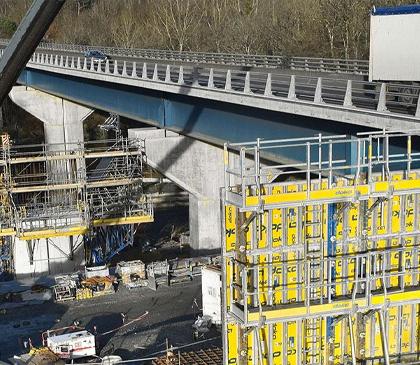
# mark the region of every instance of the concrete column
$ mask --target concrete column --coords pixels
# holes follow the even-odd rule
[[[16,238],[14,244],[14,256],[15,274],[18,279],[31,276],[36,277],[44,275],[50,275],[75,272],[84,266],[84,249],[83,244],[80,245],[82,238],[81,236],[73,236],[71,237],[57,237],[49,239],[44,239],[28,241],[20,240]]]
[[[220,216],[221,204],[220,199],[212,198],[208,197],[204,198],[198,198],[194,195],[190,193],[189,202],[189,223],[190,235],[193,248],[202,250],[220,248],[221,244],[221,214]]]
[[[16,86],[10,93],[10,97],[13,102],[29,113],[33,115],[43,122],[44,127],[45,143],[50,144],[62,144],[57,146],[52,146],[49,150],[63,150],[63,143],[76,143],[66,147],[71,150],[77,148],[77,142],[83,142],[83,122],[94,110],[46,93],[21,86]],[[36,276],[47,274],[54,274],[74,271],[84,264],[83,244],[75,253],[72,248],[83,238],[79,236],[71,236],[69,237],[58,237],[50,239],[42,239],[34,241],[15,240],[14,249],[15,272],[17,277]],[[56,181],[70,179],[73,174],[69,166],[60,162],[60,166],[56,164],[50,166],[50,175]],[[59,202],[63,200],[58,191],[55,197]]]
[[[94,110],[58,97],[53,96],[49,94],[22,86],[18,86],[13,88],[9,95],[12,101],[26,111],[39,119],[44,125],[45,143],[75,143],[83,141],[83,122]]]
[[[221,212],[220,189],[224,184],[223,150],[212,145],[168,131],[151,128],[130,129],[128,134],[130,138],[141,138],[146,140],[146,152],[148,164],[171,180],[190,194],[189,220],[191,244],[192,248],[198,250],[204,250],[220,248],[221,244]]]

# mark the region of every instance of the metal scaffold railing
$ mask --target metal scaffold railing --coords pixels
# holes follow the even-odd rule
[[[143,161],[145,157],[143,141],[118,138],[117,139],[78,143],[26,145],[1,144],[0,174],[2,178],[0,189],[2,204],[0,211],[2,218],[0,229],[2,235],[15,235],[21,239],[29,240],[87,233],[94,226],[133,224],[153,221],[153,209],[151,201],[143,194],[142,185]]]
[[[420,354],[419,328],[420,288],[419,252],[420,236],[420,162],[418,138],[414,133],[379,133],[361,134],[356,137],[330,136],[230,144],[225,145],[225,164],[223,274],[225,363],[282,365],[291,364],[385,364],[410,362]],[[269,163],[276,158],[284,163]]]

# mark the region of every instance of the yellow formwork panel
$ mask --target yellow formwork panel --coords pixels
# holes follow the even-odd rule
[[[343,359],[347,349],[343,345],[343,336],[345,332],[345,325],[344,321],[340,321],[334,326],[333,331],[333,336],[330,340],[329,347],[333,349],[328,352],[332,352],[332,354],[329,354],[328,361],[329,364],[340,365],[344,363]]]
[[[260,346],[258,347],[262,355],[262,364],[264,365],[268,365],[268,352],[269,354],[268,343],[269,343],[268,338],[270,335],[269,328],[267,324],[260,329],[255,332],[259,336],[259,340]]]
[[[248,365],[252,365],[254,364],[254,360],[253,355],[254,357],[254,352],[258,352],[258,348],[253,346],[254,342],[255,330],[254,331],[250,331],[247,336],[247,361]]]
[[[345,262],[342,257],[347,251],[347,247],[345,247],[341,244],[337,244],[336,249],[337,258],[335,268],[337,280],[337,285],[335,289],[337,296],[341,296],[346,292],[343,287],[347,281],[344,277],[345,275],[344,266]],[[344,224],[344,219],[343,214],[339,214],[336,218],[336,239],[340,243],[347,234],[346,226]],[[341,203],[337,205],[337,210],[340,211],[343,209],[344,205],[345,204]]]
[[[273,346],[272,355],[272,359],[273,365],[283,365],[283,340],[284,342],[283,333],[283,324],[281,323],[276,323],[272,325],[272,342]]]
[[[404,219],[401,225],[402,231],[407,233],[412,232],[419,227],[415,227],[416,223],[414,219],[415,201],[417,195],[413,194],[405,197],[405,214]],[[418,250],[413,248],[415,245],[415,236],[406,236],[402,238],[402,243],[406,248],[403,255],[403,264],[408,271],[411,267],[415,267],[415,262],[419,259],[415,258],[417,250],[417,256],[418,254]],[[404,276],[404,286],[411,286],[416,284],[418,279],[417,275],[408,273],[408,274]]]
[[[228,251],[232,251],[235,249],[236,237],[236,209],[233,205],[229,205],[225,207],[225,232],[226,250]]]
[[[291,322],[287,322],[286,331],[286,335],[285,339],[286,343],[286,354],[287,364],[297,364],[297,350],[298,352],[297,346],[298,338],[297,323],[298,322],[295,321]]]
[[[273,305],[280,304],[282,301],[282,295],[280,291],[275,289],[279,288],[283,285],[282,266],[282,255],[276,250],[280,248],[284,245],[282,233],[282,226],[283,214],[281,209],[275,209],[271,211],[271,219],[272,225],[271,231],[273,251],[272,258],[273,269],[272,270],[272,280],[274,292],[273,295]],[[279,193],[279,189],[275,188],[277,189],[273,189],[273,194]]]
[[[233,323],[228,323],[227,326],[227,335],[228,339],[227,344],[228,349],[227,350],[228,357],[227,362],[229,364],[234,364],[238,362],[238,335],[239,337],[238,330],[239,326],[237,324]]]
[[[357,361],[383,356],[381,331],[377,309],[384,309],[389,352],[390,356],[420,351],[419,344],[419,305],[410,303],[420,300],[419,280],[417,270],[419,259],[418,244],[419,217],[416,211],[417,193],[410,194],[409,189],[418,189],[420,181],[416,174],[410,174],[410,181],[405,180],[403,175],[394,177],[392,182],[377,181],[370,185],[349,187],[340,179],[333,189],[326,189],[325,180],[321,185],[324,190],[312,191],[311,195],[317,199],[341,196],[343,201],[305,203],[300,206],[287,206],[282,203],[298,198],[305,201],[307,196],[305,182],[292,182],[275,185],[265,192],[264,200],[279,206],[266,209],[252,221],[246,234],[246,250],[260,249],[260,254],[246,252],[247,265],[258,265],[257,278],[250,276],[246,279],[249,286],[256,285],[254,299],[248,298],[249,308],[255,307],[257,311],[246,313],[244,319],[254,323],[269,321],[261,327],[247,327],[231,317],[227,333],[228,353],[228,363],[238,363],[240,346],[238,340],[240,328],[246,331],[246,353],[247,363],[278,364],[338,364],[351,360],[352,346],[348,318],[340,318],[342,312],[347,310],[351,313]],[[307,291],[303,289],[303,246],[317,241],[317,236],[322,243],[318,247],[325,257],[331,238],[328,225],[331,219],[335,219],[334,258],[335,281],[331,304],[312,303],[307,308],[305,303]],[[235,257],[237,207],[225,206],[226,251]],[[355,289],[355,279],[363,280],[362,270],[386,273],[385,277],[373,280],[371,290],[380,290],[368,300],[359,296],[354,300],[350,297],[364,290],[364,285]],[[234,283],[241,285],[239,272],[229,262],[225,268],[226,298],[230,297],[230,285]],[[368,260],[354,259],[355,255],[363,255],[367,250],[379,252]],[[321,282],[327,279],[327,264],[323,263],[317,279]],[[308,293],[315,299],[326,296],[326,287]],[[312,326],[313,322],[302,318],[308,314],[320,316],[316,328]],[[334,204],[335,214],[333,218],[329,212],[329,204]],[[357,196],[366,198],[349,201],[348,196]],[[393,192],[387,197],[371,193]],[[319,352],[312,359],[308,354],[315,349]],[[403,267],[405,271],[398,279],[396,275]],[[250,218],[253,213],[247,212],[245,217]],[[375,238],[363,241],[363,236]],[[246,201],[253,203],[251,195]],[[383,294],[384,285],[389,292]],[[310,339],[317,338],[318,344]]]
[[[268,302],[268,264],[267,266],[268,259],[268,255],[258,255],[258,262],[263,268],[258,271],[258,286],[263,290],[259,297],[259,301],[262,305],[266,305]],[[260,219],[256,220],[255,228],[256,228],[255,236],[257,241],[257,248],[262,249],[268,247],[267,240],[268,213],[268,212],[266,212],[260,216]]]
[[[387,310],[388,330],[388,341],[389,351],[390,355],[396,355],[400,353],[399,344],[399,328],[400,330],[399,323],[400,318],[399,313],[399,307],[392,307]],[[391,335],[395,333],[397,335]]]
[[[268,325],[252,330],[246,335],[247,339],[246,359],[248,364],[256,364],[257,354],[262,353],[262,364],[268,364],[270,358],[271,363],[276,365],[291,364],[298,364],[298,360],[303,364],[310,363],[339,365],[351,358],[351,352],[349,324],[349,319],[345,318],[335,323],[331,329],[332,336],[328,340],[326,336],[328,322],[327,317],[319,317],[313,320],[297,320],[273,324],[271,337],[272,349],[271,356],[268,350],[268,346],[270,333]],[[388,309],[386,321],[388,347],[390,356],[409,354],[419,351],[418,337],[417,333],[419,326],[418,320],[412,321],[412,312],[418,318],[417,306],[407,305],[392,306]],[[383,357],[382,339],[378,317],[375,313],[366,317],[362,315],[352,316],[352,321],[357,359],[359,361]],[[237,346],[239,325],[235,323],[228,323],[228,364],[238,364],[238,357]],[[314,322],[318,322],[316,332],[312,331],[310,327]],[[411,338],[415,334],[416,342],[412,343]],[[260,345],[255,345],[257,336]],[[318,345],[313,341],[318,340]]]

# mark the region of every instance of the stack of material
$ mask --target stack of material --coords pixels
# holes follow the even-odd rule
[[[34,348],[27,354],[19,356],[15,356],[13,360],[15,364],[39,365],[49,365],[53,364],[58,365],[64,365],[65,363],[63,360],[59,359],[59,357],[46,347],[38,349]]]
[[[109,274],[109,269],[105,264],[104,266],[90,267],[85,267],[85,279],[80,281],[80,288],[85,291],[79,293],[82,299],[90,298],[93,296],[99,296],[114,293],[115,291],[113,285],[115,278]]]
[[[155,288],[160,285],[169,285],[183,282],[193,280],[194,277],[201,276],[201,270],[203,266],[214,265],[220,262],[220,256],[207,256],[203,257],[177,259],[166,261],[154,262],[147,264],[147,275],[150,288]]]
[[[93,293],[92,289],[86,287],[84,288],[78,288],[76,291],[76,300],[88,299],[93,297]]]
[[[159,285],[168,285],[168,281],[169,265],[167,260],[163,261],[160,261],[154,262],[147,264],[147,276],[149,280],[149,286],[154,287],[158,286]]]
[[[207,256],[205,257],[187,258],[178,260],[174,260],[170,262],[169,278],[171,284],[174,283],[178,283],[186,281],[191,280],[195,277],[201,275],[201,271],[203,266],[205,266],[217,263],[220,259],[220,256],[211,257]]]
[[[221,365],[223,360],[223,352],[221,348],[211,348],[209,349],[201,349],[197,351],[191,352],[179,353],[175,353],[170,351],[165,355],[157,359],[153,360],[152,365],[168,365],[172,364],[181,365]]]
[[[55,279],[56,284],[53,286],[54,296],[56,301],[58,302],[70,300],[74,300],[76,297],[77,286],[79,281],[79,277],[78,274],[72,274],[68,275],[64,275],[56,276]]]
[[[91,290],[93,296],[97,296],[109,294],[114,293],[114,289],[113,284],[115,280],[114,277],[110,276],[102,277],[98,276],[94,276],[81,281],[81,285],[82,289],[87,289]]]
[[[121,281],[124,285],[130,289],[133,288],[143,286],[147,286],[148,282],[146,278],[146,267],[144,263],[140,260],[133,260],[135,261],[123,262],[125,261],[117,263],[116,271]]]

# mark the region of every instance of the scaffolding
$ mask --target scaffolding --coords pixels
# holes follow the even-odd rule
[[[420,350],[420,283],[419,260],[420,228],[420,153],[411,148],[418,139],[410,133],[382,133],[359,134],[357,138],[342,136],[318,136],[309,138],[225,144],[225,165],[223,266],[224,364],[288,365],[299,364],[374,364],[409,363],[419,358]],[[282,156],[288,163],[269,163],[266,156]]]
[[[27,145],[13,145],[4,137],[0,150],[0,237],[16,237],[21,240],[29,241],[64,236],[86,235],[97,227],[130,225],[154,221],[152,201],[142,191],[143,165],[145,158],[144,141],[127,139],[120,137],[115,139],[75,143]]]

